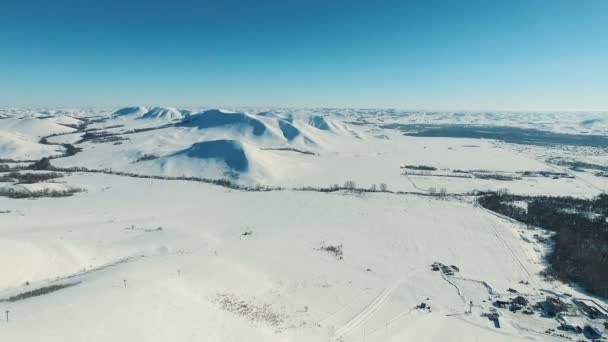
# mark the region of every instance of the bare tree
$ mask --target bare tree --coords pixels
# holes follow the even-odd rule
[[[352,190],[356,188],[356,183],[354,181],[350,180],[349,180],[344,183],[344,188],[347,189]]]
[[[499,196],[504,196],[508,195],[509,192],[508,189],[504,188],[500,188],[496,190],[496,194]]]
[[[380,189],[380,191],[385,192],[386,192],[388,188],[387,189],[387,184],[385,183],[380,183],[379,187]]]

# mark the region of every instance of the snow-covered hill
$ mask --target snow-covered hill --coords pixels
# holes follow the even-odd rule
[[[170,108],[154,107],[149,110],[138,118],[142,119],[155,120],[164,120],[168,121],[179,120],[184,117],[184,113],[176,108]]]
[[[557,113],[517,116],[504,113],[414,113],[347,109],[175,108],[145,106],[106,110],[0,110],[0,213],[0,312],[9,317],[0,323],[0,341],[237,341],[321,341],[546,341],[583,339],[585,335],[556,329],[563,323],[542,313],[549,296],[569,304],[567,321],[601,328],[602,319],[587,317],[575,300],[597,304],[600,312],[608,307],[604,300],[588,295],[578,287],[545,278],[550,233],[518,223],[483,209],[474,200],[478,191],[497,190],[526,195],[546,194],[591,197],[608,190],[606,147],[588,132],[601,132],[605,118]],[[487,123],[567,133],[574,143],[590,138],[591,144],[540,144],[526,135],[526,140],[404,135],[403,124],[476,124],[488,131]],[[550,121],[556,118],[569,118],[565,124]],[[521,308],[508,311],[515,300]]]
[[[135,107],[126,107],[116,110],[113,114],[112,112],[112,117],[140,117],[149,111],[150,110],[146,107],[139,106]]]
[[[12,133],[8,131],[4,131],[0,130],[0,160],[4,159],[17,160],[37,160],[48,156],[59,155],[65,150],[61,147],[55,146],[42,145],[26,136],[16,133]]]
[[[3,119],[1,122],[0,130],[7,132],[16,133],[35,139],[48,135],[66,133],[75,131],[75,129],[69,125],[76,125],[80,123],[78,119],[73,119],[63,116],[57,117],[46,117],[42,119],[34,117],[14,118]]]

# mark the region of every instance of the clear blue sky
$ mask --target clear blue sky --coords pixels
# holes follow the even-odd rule
[[[444,0],[397,1],[389,0],[198,0],[169,1],[109,0],[0,0],[0,106],[114,106],[140,104],[175,105],[374,107],[443,109],[574,110],[608,110],[608,0]]]

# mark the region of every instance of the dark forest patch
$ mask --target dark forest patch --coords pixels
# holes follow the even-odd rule
[[[602,194],[592,199],[587,199],[568,197],[554,197],[542,196],[534,197],[491,193],[480,197],[478,201],[483,207],[526,224],[536,226],[555,233],[553,239],[553,249],[547,257],[550,267],[547,271],[548,274],[566,282],[573,282],[579,284],[591,293],[608,299],[608,194]],[[527,208],[515,205],[515,201],[527,203]]]

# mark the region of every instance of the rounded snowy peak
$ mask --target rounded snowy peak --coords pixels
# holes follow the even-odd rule
[[[190,158],[207,159],[223,162],[229,168],[235,171],[244,172],[248,170],[249,166],[249,162],[244,150],[241,142],[234,140],[214,140],[196,143],[185,149],[174,154],[174,156],[185,156]]]
[[[175,108],[171,107],[153,107],[148,111],[143,114],[139,119],[149,119],[178,120],[182,119],[184,115],[181,111]]]
[[[118,110],[113,113],[112,114],[113,117],[130,116],[139,116],[144,114],[148,112],[148,108],[140,106],[136,106],[138,107],[125,107]]]
[[[278,113],[267,111],[263,112],[260,112],[256,114],[259,116],[266,117],[270,118],[275,119],[286,121],[290,123],[292,123],[294,119],[292,114],[288,113],[284,114],[282,113]]]
[[[327,131],[331,130],[331,127],[327,120],[324,117],[320,116],[312,115],[308,120],[308,124],[311,126],[321,130],[325,130]]]
[[[608,121],[602,118],[594,118],[592,119],[587,119],[580,122],[580,124],[582,127],[591,128],[595,126],[596,126],[608,123]]]
[[[262,135],[266,132],[267,128],[264,123],[259,120],[244,113],[234,112],[228,112],[217,109],[212,109],[197,114],[191,115],[182,120],[177,126],[197,128],[201,129],[225,126],[237,126],[250,128],[254,135],[258,136]]]

